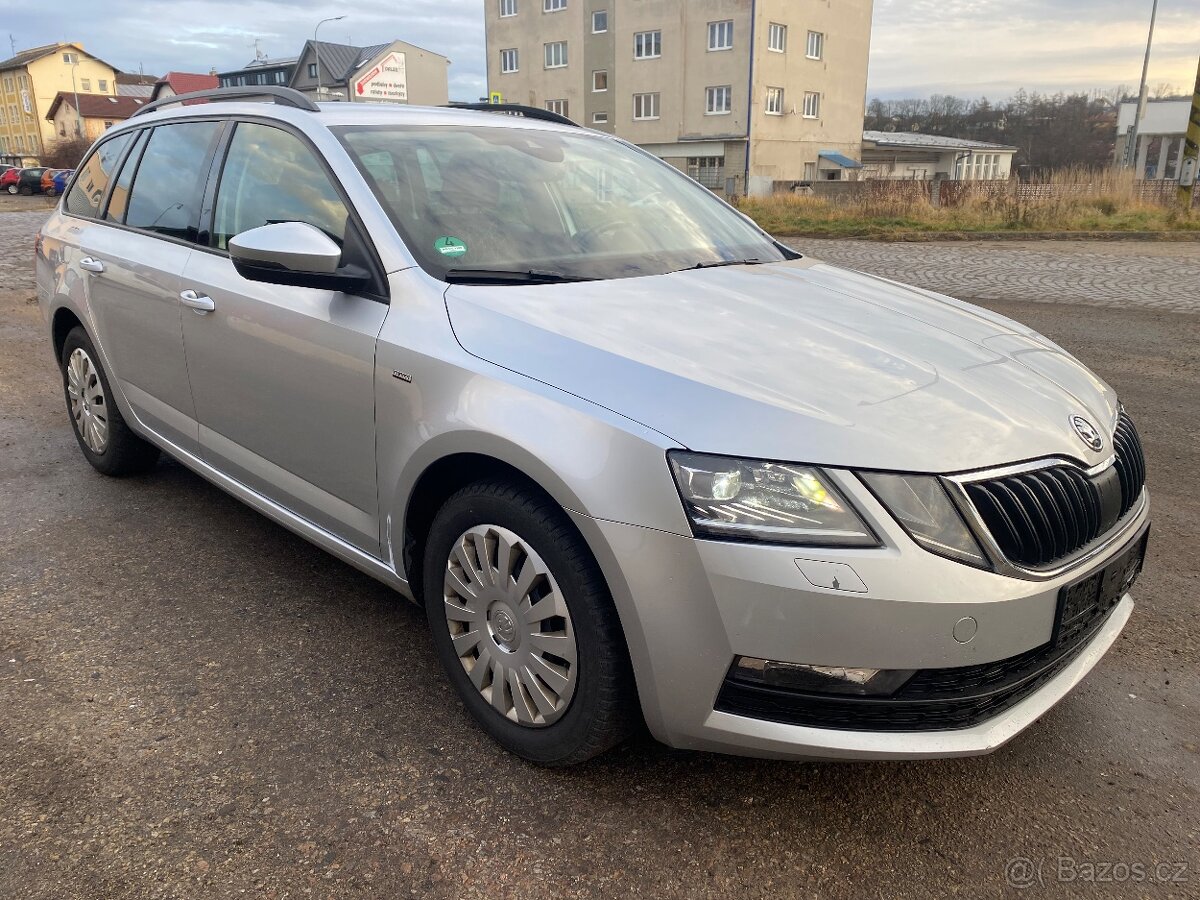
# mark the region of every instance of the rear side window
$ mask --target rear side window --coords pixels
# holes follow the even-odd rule
[[[114,169],[131,137],[131,133],[124,133],[104,142],[81,164],[79,174],[65,200],[65,210],[74,215],[94,218],[98,216],[103,198]]]
[[[212,241],[214,246],[226,250],[230,238],[250,229],[277,222],[298,222],[314,225],[342,246],[345,238],[348,211],[336,189],[312,151],[294,135],[281,129],[255,123],[239,123],[229,147],[218,191]]]
[[[129,192],[137,165],[149,135],[149,130],[143,130],[138,136],[124,163],[113,187],[105,214],[105,220],[114,222],[123,223],[128,206]]]
[[[207,174],[207,162],[211,146],[219,133],[220,122],[205,121],[167,125],[154,128],[133,180],[126,217],[126,225],[171,237],[194,240],[201,197]]]

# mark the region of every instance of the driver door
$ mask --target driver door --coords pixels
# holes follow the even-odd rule
[[[375,447],[374,367],[375,341],[389,310],[380,297],[248,281],[237,273],[227,251],[228,240],[241,232],[273,222],[300,221],[321,229],[343,247],[343,260],[359,262],[367,248],[340,192],[315,152],[291,131],[260,123],[240,122],[230,140],[217,190],[208,252],[195,252],[184,267],[181,288],[199,303],[183,312],[183,337],[198,422],[200,455],[220,470],[363,551],[379,556],[379,537]]]

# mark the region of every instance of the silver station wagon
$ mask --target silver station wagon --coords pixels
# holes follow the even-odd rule
[[[470,716],[505,748],[543,765],[575,764],[613,746],[641,725],[670,746],[783,758],[927,758],[988,753],[1026,728],[1077,684],[1114,642],[1130,616],[1149,525],[1143,454],[1136,429],[1112,389],[1057,345],[1013,321],[947,297],[828,265],[787,248],[684,174],[632,145],[540,110],[317,104],[285,88],[191,94],[151,105],[97,142],[37,239],[37,289],[80,450],[105,475],[147,472],[164,452],[270,518],[425,606],[436,653]]]

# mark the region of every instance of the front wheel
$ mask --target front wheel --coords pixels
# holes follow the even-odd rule
[[[561,508],[534,490],[501,481],[485,481],[466,487],[451,497],[436,515],[425,547],[423,588],[426,609],[439,659],[473,719],[504,747],[530,761],[547,766],[564,766],[584,761],[612,747],[630,733],[636,706],[632,674],[622,633],[610,593],[592,556]]]

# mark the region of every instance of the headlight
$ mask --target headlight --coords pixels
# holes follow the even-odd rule
[[[870,473],[859,473],[862,479],[917,543],[933,553],[982,568],[990,568],[988,561],[937,477],[929,476]]]
[[[668,459],[696,537],[752,540],[799,545],[839,546],[878,546],[879,540],[826,476],[818,469],[797,465],[670,451]]]

